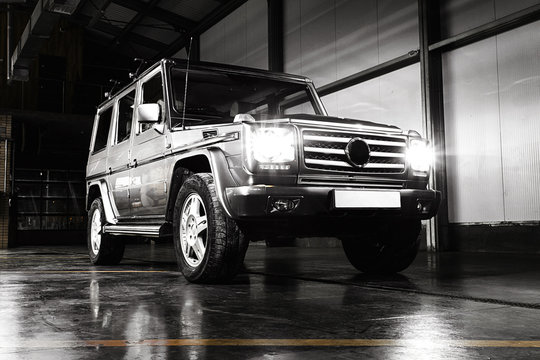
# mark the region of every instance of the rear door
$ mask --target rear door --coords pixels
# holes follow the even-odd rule
[[[110,144],[108,159],[108,186],[112,194],[113,199],[120,218],[130,216],[129,188],[130,182],[130,175],[129,170],[131,146],[135,99],[135,85],[122,92],[118,97],[115,106],[111,146]]]
[[[109,139],[112,126],[113,104],[111,103],[98,110],[94,126],[86,174],[89,181],[90,180],[105,179],[108,174],[107,167],[107,160],[109,144],[110,143]]]
[[[140,218],[164,218],[167,198],[166,196],[168,187],[167,180],[165,155],[170,143],[168,131],[165,126],[166,110],[161,68],[157,68],[146,76],[139,82],[139,104],[158,103],[161,107],[161,121],[157,124],[136,124],[131,155],[131,174],[130,195],[131,215]]]

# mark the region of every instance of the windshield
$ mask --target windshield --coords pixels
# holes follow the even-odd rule
[[[190,70],[189,74],[186,100],[184,105],[185,79],[185,69],[173,68],[171,72],[173,96],[173,112],[171,118],[173,128],[181,126],[183,113],[185,109],[185,126],[227,123],[232,123],[237,114],[249,114],[257,120],[263,120],[279,118],[291,113],[291,110],[301,109],[303,113],[318,114],[315,104],[307,83],[300,83],[241,74],[206,70]]]

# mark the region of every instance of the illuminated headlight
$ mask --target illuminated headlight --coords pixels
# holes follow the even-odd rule
[[[409,142],[409,146],[407,152],[407,159],[412,169],[415,173],[415,175],[421,175],[426,176],[432,164],[433,155],[430,147],[426,141],[421,139],[411,139]],[[420,173],[422,174],[417,174],[417,172]]]
[[[245,129],[245,151],[246,161],[251,171],[255,168],[262,170],[289,170],[291,167],[291,162],[295,161],[296,157],[296,146],[295,133],[293,128],[285,127],[263,127],[247,126]]]

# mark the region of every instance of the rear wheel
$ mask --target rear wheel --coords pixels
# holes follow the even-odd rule
[[[359,236],[342,238],[343,248],[348,259],[353,266],[362,272],[376,274],[390,274],[402,271],[408,267],[414,260],[417,254],[420,242],[419,235],[421,228],[421,223],[418,219],[409,221],[389,222],[366,231]]]
[[[103,206],[101,198],[97,198],[92,203],[88,215],[87,238],[87,242],[91,264],[98,265],[117,265],[121,260],[124,253],[124,243],[122,238],[104,234],[102,230],[106,222]]]
[[[178,194],[175,205],[173,219],[173,232],[176,258],[180,270],[188,281],[197,283],[212,282],[222,282],[232,279],[238,272],[243,262],[248,243],[234,220],[228,218],[218,200],[212,175],[207,173],[199,173],[191,176],[184,182]]]

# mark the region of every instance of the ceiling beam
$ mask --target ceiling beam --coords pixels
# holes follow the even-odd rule
[[[198,23],[196,27],[193,28],[188,32],[180,36],[172,43],[157,55],[155,59],[159,59],[172,56],[187,45],[189,42],[190,37],[200,35],[244,4],[248,0],[231,0],[224,2]]]
[[[148,11],[155,7],[162,0],[151,0],[150,2],[144,5],[144,8],[137,12],[136,16],[133,17],[130,22],[123,27],[119,35],[115,37],[109,47],[119,46],[123,40],[127,37],[128,34],[132,33],[132,35],[137,35],[131,31],[140,23],[140,22],[146,15],[147,11]]]
[[[109,6],[111,0],[95,0],[91,2],[93,11],[93,14],[89,22],[88,21],[88,26],[92,26],[102,18],[103,18],[105,9]]]
[[[154,50],[159,51],[167,47],[168,45],[159,41],[131,32],[128,36],[129,40],[136,44],[141,45]],[[98,20],[91,29],[110,35],[114,37],[118,37],[122,33],[122,29],[107,22],[100,20]],[[88,26],[88,24],[91,19],[90,17],[81,14],[79,15],[70,17],[70,20],[83,26]]]
[[[80,0],[78,7],[76,9],[72,15],[76,15],[79,14],[82,9],[89,0]]]
[[[155,7],[150,9],[145,9],[147,5],[145,2],[138,0],[112,0],[116,4],[125,7],[138,12],[142,12],[144,11],[147,16],[166,23],[172,26],[175,31],[180,32],[180,30],[189,31],[197,25],[197,22],[194,21],[182,16],[163,9],[159,7]]]

